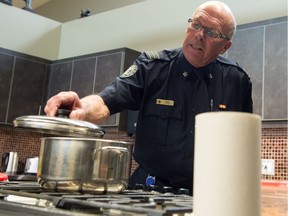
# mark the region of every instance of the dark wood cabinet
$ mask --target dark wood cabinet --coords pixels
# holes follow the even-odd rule
[[[92,57],[92,58],[76,60],[74,61],[73,72],[71,83],[71,90],[77,92],[80,98],[91,94],[95,91],[93,91],[96,77],[95,71],[96,63],[96,57]]]
[[[48,90],[48,94],[47,98],[49,98],[54,95],[60,92],[61,91],[65,91],[70,90],[71,86],[71,82],[72,68],[73,62],[71,61],[67,62],[63,62],[54,64],[51,65],[50,72],[49,86]]]
[[[265,61],[264,80],[264,86],[263,99],[264,107],[263,118],[266,119],[276,120],[279,119],[287,119],[288,114],[287,113],[287,61],[287,21],[282,23],[266,26],[265,33],[265,48],[266,52],[264,54]]]
[[[276,120],[287,120],[287,40],[287,18],[281,18],[237,26],[239,27],[234,38],[232,47],[228,50],[227,57],[236,61],[244,68],[250,77],[253,85],[252,92],[254,113],[260,115],[262,119],[271,121]]]
[[[46,91],[48,72],[50,61],[8,50],[0,48],[0,109],[0,122],[2,123],[11,124],[15,118],[24,115],[37,115],[44,101]]]
[[[228,57],[232,59],[237,61],[245,70],[251,79],[253,86],[252,92],[253,104],[253,112],[261,116],[262,114],[262,100],[263,66],[263,55],[262,55],[264,47],[263,46],[263,39],[264,27],[257,27],[250,29],[251,28],[245,29],[239,29],[236,33],[233,39],[233,44],[230,50],[228,50]]]
[[[16,58],[15,66],[14,69],[12,85],[10,99],[8,117],[7,122],[10,123],[17,117],[24,115],[36,115],[39,113],[39,109],[42,103],[45,92],[46,75],[47,71],[47,66],[48,65],[19,58]]]
[[[96,75],[95,88],[94,93],[98,93],[103,89],[109,84],[111,84],[116,77],[120,75],[123,71],[121,67],[122,62],[124,58],[124,56],[123,52],[119,52],[115,53],[112,53],[108,55],[98,56],[97,60]]]
[[[140,54],[138,51],[133,50],[126,48],[119,49],[81,56],[57,61],[51,65],[51,71],[47,99],[61,91],[74,91],[78,94],[80,98],[92,94],[97,94],[108,85],[112,83],[114,79],[126,70]],[[107,120],[100,124],[100,126],[113,130],[126,130],[126,121],[127,119],[126,112],[110,116]]]
[[[1,94],[0,101],[0,122],[6,122],[7,115],[8,111],[8,106],[10,97],[10,90],[12,78],[12,74],[14,61],[14,57],[10,55],[5,55],[7,54],[0,53],[0,96]]]

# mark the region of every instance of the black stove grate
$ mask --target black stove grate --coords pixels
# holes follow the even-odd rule
[[[61,215],[76,213],[80,215],[105,215],[110,216],[125,215],[130,216],[128,215],[167,216],[182,216],[192,214],[192,197],[187,195],[183,195],[168,193],[161,193],[153,191],[131,190],[124,191],[120,194],[106,194],[100,195],[86,194],[82,194],[78,192],[60,192],[43,190],[37,183],[27,182],[19,184],[11,182],[4,184],[0,184],[0,193],[4,197],[0,199],[7,204],[6,197],[10,195],[34,198],[40,200],[45,200],[53,206],[49,205],[51,211],[53,208],[54,213],[58,213]],[[40,206],[33,209],[38,209],[42,214],[48,210]],[[0,214],[1,212],[1,207],[3,209],[0,204]]]

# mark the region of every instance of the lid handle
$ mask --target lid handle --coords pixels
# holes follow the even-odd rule
[[[58,109],[57,111],[57,115],[56,113],[57,117],[68,118],[69,118],[69,116],[71,112],[71,110],[65,109]]]

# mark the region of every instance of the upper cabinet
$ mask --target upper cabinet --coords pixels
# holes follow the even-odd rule
[[[9,100],[11,83],[12,79],[12,74],[14,62],[14,57],[10,55],[5,55],[7,54],[0,53],[0,96],[0,122],[5,123],[6,121],[8,109],[8,104]]]
[[[8,118],[7,121],[12,122],[16,118],[23,115],[36,115],[38,114],[42,104],[45,88],[47,65],[42,63],[36,62],[29,60],[18,58],[16,58],[13,76],[12,87],[11,89]]]
[[[140,54],[139,52],[126,48],[114,50],[77,57],[57,61],[52,63],[47,95],[46,100],[61,91],[74,91],[78,94],[80,98],[92,94],[97,94],[108,85],[112,83],[114,79],[126,70]],[[107,120],[100,124],[102,127],[122,129],[126,130],[126,121],[127,117],[125,112],[110,116]]]
[[[37,115],[43,104],[47,83],[47,77],[50,62],[41,59],[11,51],[0,49],[0,89],[1,93],[0,102],[0,123],[12,123],[15,118],[24,115]]]
[[[286,22],[273,24],[265,27],[265,37],[264,70],[264,84],[263,101],[264,105],[263,118],[266,119],[287,119],[287,54],[287,20]]]
[[[227,57],[239,63],[245,70],[250,77],[253,85],[252,92],[254,113],[262,116],[262,120],[287,120],[287,41],[287,17],[281,18],[243,25],[238,26],[238,29],[233,40],[233,45],[228,51]]]

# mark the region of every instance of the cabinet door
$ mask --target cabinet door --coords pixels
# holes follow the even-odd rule
[[[264,113],[263,118],[271,120],[276,119],[287,119],[287,55],[287,22],[283,23],[275,24],[266,26],[265,41],[265,59],[264,82],[264,95],[263,99],[264,107]]]
[[[264,35],[263,37],[264,27],[256,27],[254,28],[242,29],[237,31],[233,39],[233,43],[232,47],[228,51],[228,58],[229,58],[239,63],[240,66],[243,67],[251,79],[252,85],[253,112],[258,115],[262,116],[262,88],[263,80],[262,82],[263,76],[262,77],[263,69],[263,43]]]
[[[56,64],[52,64],[51,69],[49,85],[49,90],[47,96],[48,96],[47,100],[48,99],[54,95],[55,95],[62,91],[69,91],[71,88],[71,82],[72,70],[73,62],[71,61],[69,62],[58,63]]]
[[[111,54],[103,56],[99,56],[97,59],[96,76],[95,88],[94,93],[98,93],[114,81],[116,77],[120,75],[123,69],[122,68],[122,53],[114,53],[116,54]],[[116,114],[111,116],[106,120],[99,125],[104,126],[114,126],[118,125],[120,120],[120,114]]]
[[[9,108],[8,119],[8,123],[10,123],[17,117],[24,115],[37,115],[39,111],[39,106],[41,105],[43,98],[45,89],[47,65],[41,63],[19,58],[16,58],[14,73],[12,84],[12,88],[11,92]]]
[[[14,57],[9,55],[2,54],[0,53],[0,99],[0,122],[1,122],[5,123],[6,121],[8,104],[9,100],[9,96],[11,83],[13,67]]]
[[[123,69],[122,68],[122,57],[123,53],[119,52],[119,53],[110,54],[102,56],[97,57],[96,77],[95,88],[94,93],[98,93],[102,90],[108,85],[112,83],[115,79],[116,77],[120,75]]]
[[[75,60],[74,62],[72,80],[71,90],[77,92],[80,98],[89,95],[93,93],[94,84],[95,80],[95,71],[96,57],[92,57],[94,58]]]

